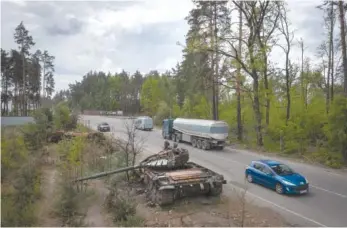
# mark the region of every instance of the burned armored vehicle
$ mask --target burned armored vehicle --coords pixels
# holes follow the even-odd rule
[[[60,130],[52,132],[51,133],[47,135],[47,142],[53,143],[57,143],[64,139],[71,139],[75,137],[81,137],[79,136],[85,137],[89,140],[98,140],[100,141],[105,140],[105,136],[102,133],[98,132],[79,132],[67,131]]]
[[[221,194],[223,186],[226,182],[223,176],[207,168],[193,162],[189,162],[189,154],[187,150],[183,148],[177,148],[177,143],[173,148],[169,147],[169,142],[165,141],[164,150],[141,161],[139,165],[132,167],[128,167],[112,171],[100,173],[92,176],[78,179],[75,181],[80,181],[97,178],[117,173],[133,170],[137,170],[140,174],[145,185],[148,198],[153,202],[161,206],[171,204],[177,199],[185,197],[200,195],[206,195],[217,196]]]

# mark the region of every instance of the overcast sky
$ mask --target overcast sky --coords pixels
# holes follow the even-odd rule
[[[1,47],[7,50],[17,47],[13,39],[14,28],[22,21],[33,37],[36,44],[32,51],[38,49],[47,50],[52,55],[56,57],[55,64],[55,70],[56,90],[68,88],[68,84],[80,79],[90,70],[100,70],[113,73],[122,69],[132,73],[138,70],[144,73],[154,69],[164,71],[173,67],[182,59],[181,47],[177,45],[177,41],[184,43],[188,25],[184,19],[194,5],[191,0],[112,1],[106,2],[76,1],[5,1],[1,0]],[[323,38],[323,22],[322,13],[314,7],[320,3],[319,1],[288,1],[290,10],[289,15],[293,28],[297,29],[295,34],[297,38],[303,37],[307,48],[306,52],[313,57],[316,48]],[[284,58],[281,53],[274,53],[274,59]],[[293,53],[293,59],[298,58],[299,52]]]

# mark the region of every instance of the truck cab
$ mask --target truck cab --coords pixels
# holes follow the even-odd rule
[[[164,119],[162,125],[162,135],[164,139],[170,139],[170,140],[172,139],[173,127],[173,119]]]

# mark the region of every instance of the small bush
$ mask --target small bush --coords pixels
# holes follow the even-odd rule
[[[76,186],[66,179],[63,179],[60,186],[59,193],[59,197],[58,197],[54,207],[54,213],[60,218],[61,222],[61,226],[79,227],[88,225],[84,223],[85,213],[82,213],[83,208],[81,208],[81,204],[85,199],[89,197],[91,192],[87,191],[82,192],[77,189]]]
[[[311,158],[315,161],[325,165],[332,168],[340,168],[344,165],[343,162],[342,155],[336,152],[332,152],[322,148],[323,149],[319,149],[315,152],[310,155]]]
[[[15,175],[11,182],[11,190],[9,193],[2,195],[1,206],[2,207],[1,214],[1,226],[33,226],[36,224],[37,220],[35,212],[35,204],[36,200],[40,198],[40,173],[38,170],[34,161],[26,163],[21,167]]]
[[[128,216],[126,221],[121,221],[117,222],[117,226],[122,227],[142,227],[144,222],[143,218],[140,217],[136,215],[130,215],[132,216]]]
[[[54,117],[54,124],[56,129],[71,130],[76,128],[78,123],[78,116],[76,113],[72,113],[71,111],[65,103],[60,103],[55,107],[54,112],[53,119]]]
[[[132,200],[129,197],[123,196],[119,193],[115,187],[114,185],[110,190],[109,194],[106,198],[105,202],[105,206],[108,212],[112,214],[113,218],[113,222],[118,226],[138,226],[142,223],[142,219],[140,217],[136,216],[136,206]]]
[[[46,141],[47,135],[47,133],[43,127],[37,124],[30,123],[24,126],[23,125],[22,131],[26,145],[30,151],[35,151],[39,149],[42,148],[42,147]]]

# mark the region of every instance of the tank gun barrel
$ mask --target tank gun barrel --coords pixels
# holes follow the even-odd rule
[[[95,179],[106,176],[114,174],[128,171],[137,169],[143,167],[140,165],[136,165],[138,166],[133,166],[117,169],[118,170],[108,171],[104,172],[89,176],[86,177],[82,177],[74,180],[74,182],[77,182],[86,180]]]

